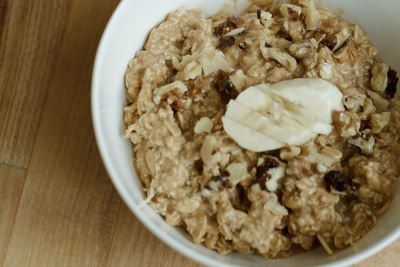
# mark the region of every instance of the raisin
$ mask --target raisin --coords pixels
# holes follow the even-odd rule
[[[279,165],[279,163],[275,160],[271,158],[265,158],[265,160],[263,164],[257,167],[257,171],[256,172],[257,178],[262,179],[260,178],[265,178],[269,175],[267,173],[269,169],[278,167]]]
[[[225,189],[226,188],[232,188],[232,185],[229,179],[229,173],[226,171],[222,171],[220,175],[216,176],[213,177],[213,181],[218,182],[219,184],[219,190],[221,191]]]
[[[328,37],[322,41],[322,44],[326,46],[330,49],[332,50],[336,47],[337,43],[337,39],[336,36],[333,35]]]
[[[332,188],[336,190],[336,191],[343,192],[347,190],[351,185],[349,179],[343,175],[343,174],[338,171],[330,171],[324,176],[324,180],[328,191],[329,190]]]
[[[275,160],[271,158],[267,157],[269,158],[265,158],[264,163],[261,165],[257,167],[256,172],[257,180],[262,190],[267,190],[266,185],[267,180],[270,178],[268,172],[269,169],[278,167],[279,165],[279,163]]]
[[[286,225],[282,230],[282,234],[285,236],[289,236],[290,235],[290,231],[288,226]]]
[[[395,96],[397,92],[397,84],[399,80],[398,75],[397,77],[397,72],[391,68],[390,67],[388,74],[388,82],[387,86],[385,90],[387,97],[391,98],[395,97]]]
[[[229,18],[228,16],[227,23],[228,27],[232,28],[230,29],[235,29],[240,27],[244,24],[243,20],[242,20],[239,18],[234,16],[230,16]]]
[[[231,16],[232,17],[228,17],[226,22],[224,22],[218,25],[214,28],[214,34],[221,37],[232,30],[237,28],[243,25],[243,21],[239,18]]]
[[[221,70],[216,74],[215,79],[215,85],[220,95],[223,102],[226,103],[231,99],[237,98],[238,92],[235,87],[230,80],[228,74]]]
[[[261,17],[261,12],[262,12],[259,8],[257,11],[257,17],[260,21]]]
[[[239,201],[240,202],[235,204],[238,205],[234,208],[236,208],[247,213],[251,205],[251,203],[248,198],[246,194],[245,188],[242,185],[238,184],[236,186],[236,190],[238,195]]]
[[[197,160],[194,163],[194,167],[198,174],[202,174],[204,169],[204,167],[203,163],[201,159]]]
[[[220,42],[217,48],[222,51],[223,51],[227,48],[233,46],[235,43],[235,38],[232,36],[228,36],[230,37],[224,37],[220,39]]]
[[[267,48],[270,48],[272,46],[266,42],[265,42],[264,46]]]
[[[366,129],[371,129],[372,127],[372,125],[370,121],[368,120],[364,120],[366,121],[361,121],[360,128],[359,132],[360,130],[360,132]]]

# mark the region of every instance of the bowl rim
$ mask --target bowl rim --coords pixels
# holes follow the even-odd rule
[[[131,211],[148,230],[172,249],[188,258],[205,265],[210,266],[224,266],[226,267],[239,266],[228,263],[221,262],[215,259],[202,255],[195,251],[176,241],[165,233],[162,229],[158,228],[156,224],[148,217],[142,213],[140,208],[131,201],[129,194],[118,177],[115,167],[110,159],[110,154],[106,147],[107,140],[104,135],[101,129],[102,122],[100,114],[99,103],[100,89],[100,72],[106,48],[106,42],[110,39],[111,29],[124,8],[125,4],[128,0],[121,0],[117,7],[108,21],[101,38],[96,52],[92,74],[91,89],[91,104],[92,122],[96,141],[100,154],[102,160],[106,170],[115,188],[125,203]],[[400,237],[400,223],[396,229],[378,242],[363,250],[355,252],[353,255],[328,263],[318,266],[335,267],[348,266],[364,260],[380,251],[391,244]]]

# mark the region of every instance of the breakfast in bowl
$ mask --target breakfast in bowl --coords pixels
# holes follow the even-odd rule
[[[381,60],[367,33],[358,25],[346,21],[311,0],[299,0],[281,4],[276,1],[257,0],[239,16],[232,16],[224,10],[207,18],[200,9],[180,9],[168,15],[165,21],[151,31],[143,50],[138,52],[130,62],[126,74],[126,95],[128,103],[124,110],[127,137],[132,143],[135,167],[146,193],[146,203],[162,216],[168,224],[183,227],[194,242],[224,255],[234,251],[249,254],[259,254],[268,258],[288,257],[299,251],[322,246],[328,254],[353,245],[370,231],[388,207],[394,195],[393,188],[400,171],[399,151],[400,102],[396,95],[398,77],[395,70]]]

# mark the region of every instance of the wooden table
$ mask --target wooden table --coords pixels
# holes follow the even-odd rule
[[[92,66],[97,45],[107,20],[118,3],[118,0],[0,0],[0,264],[7,267],[44,266],[199,266],[169,248],[156,238],[139,223],[126,207],[114,189],[102,165],[94,140],[90,114],[90,86]],[[389,248],[358,266],[395,266],[400,257],[400,240]]]

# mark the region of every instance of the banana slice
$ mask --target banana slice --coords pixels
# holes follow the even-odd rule
[[[342,98],[343,96],[336,86],[325,80],[317,78],[308,78],[306,79],[296,79],[279,82],[270,87],[269,90],[275,93],[297,105],[307,110],[314,115],[320,120],[327,123],[332,123],[332,110],[343,111],[344,109],[342,102]]]
[[[257,152],[274,150],[288,145],[293,146],[301,145],[316,137],[319,133],[327,135],[333,130],[332,121],[332,112],[335,110],[340,111],[344,110],[342,102],[342,95],[338,88],[325,80],[312,78],[314,79],[296,79],[288,81],[284,81],[273,85],[267,84],[261,84],[247,89],[240,94],[236,100],[231,100],[227,106],[227,110],[222,119],[224,129],[230,137],[234,140],[242,147],[251,151]]]
[[[238,145],[248,150],[256,152],[261,152],[266,151],[265,148],[267,148],[270,150],[274,150],[285,146],[286,145],[275,140],[269,136],[266,136],[258,131],[251,128],[245,126],[239,122],[237,122],[230,118],[223,116],[222,120],[224,128],[231,129],[235,129],[230,132],[229,136],[238,143]]]
[[[225,116],[245,126],[263,134],[270,139],[275,140],[285,145],[290,144],[296,145],[306,141],[312,136],[312,132],[300,124],[296,121],[291,119],[290,117],[282,116],[279,121],[275,121],[271,114],[262,114],[236,101],[230,101]]]

